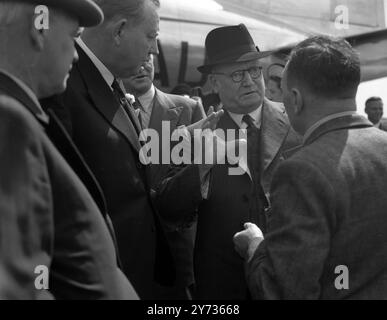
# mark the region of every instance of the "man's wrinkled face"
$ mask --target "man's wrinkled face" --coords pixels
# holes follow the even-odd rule
[[[215,67],[211,76],[211,83],[215,92],[219,94],[221,102],[223,103],[225,109],[233,113],[240,114],[247,114],[253,112],[262,105],[264,99],[265,87],[262,73],[254,80],[247,70],[254,68],[261,67],[259,60],[253,60],[251,61],[228,64]],[[244,71],[243,81],[237,83],[232,80],[232,74],[238,71]]]
[[[377,124],[381,119],[383,116],[383,102],[381,101],[372,101],[367,104],[366,111],[368,118],[373,124]]]
[[[121,73],[118,76],[123,79],[127,78],[138,72],[142,65],[148,61],[151,54],[158,54],[157,39],[159,31],[159,17],[156,6],[150,1],[146,1],[143,13],[143,18],[140,23],[133,25],[128,24],[125,28],[121,41],[120,52],[117,58],[117,63],[120,66],[116,69]]]
[[[129,79],[124,79],[124,83],[126,88],[128,92],[135,95],[135,96],[139,96],[144,94],[149,91],[152,85],[154,78],[154,58],[151,54],[148,61],[144,63],[137,74],[128,78]]]
[[[55,13],[55,17],[50,22],[50,27],[47,31],[47,35],[44,43],[44,47],[40,61],[40,65],[42,72],[42,81],[40,81],[40,85],[39,92],[45,96],[48,96],[61,93],[66,90],[67,82],[72,66],[78,59],[78,55],[75,46],[75,39],[80,36],[82,29],[80,28],[77,20],[62,13]]]

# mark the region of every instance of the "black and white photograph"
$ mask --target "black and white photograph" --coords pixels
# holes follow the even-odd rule
[[[242,317],[244,308],[266,300],[387,300],[387,74],[387,0],[0,0],[0,300],[134,300],[144,319],[167,319],[199,316]]]

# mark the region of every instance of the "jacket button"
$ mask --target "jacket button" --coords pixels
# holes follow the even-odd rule
[[[136,166],[140,171],[142,169],[142,165],[139,161]]]

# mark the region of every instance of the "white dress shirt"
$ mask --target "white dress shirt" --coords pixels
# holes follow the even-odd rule
[[[262,116],[262,104],[259,108],[248,114],[254,119],[254,122],[255,126],[259,129],[261,128]],[[245,114],[237,114],[230,112],[229,113],[230,116],[238,126],[242,129],[247,129],[248,125],[243,121],[243,116],[244,118]]]

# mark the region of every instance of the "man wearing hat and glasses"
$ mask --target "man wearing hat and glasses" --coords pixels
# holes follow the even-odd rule
[[[271,53],[259,51],[245,26],[243,24],[236,26],[221,27],[210,32],[206,39],[207,63],[197,69],[201,72],[209,75],[209,80],[214,92],[218,94],[226,112],[217,125],[219,129],[232,130],[247,129],[248,163],[250,174],[235,176],[229,175],[228,165],[216,165],[209,171],[209,185],[207,199],[200,204],[195,254],[195,273],[197,288],[197,299],[245,299],[249,296],[244,274],[243,262],[234,251],[232,240],[235,230],[240,229],[244,222],[252,220],[264,229],[269,205],[266,197],[274,170],[282,159],[282,151],[299,144],[297,136],[292,132],[283,107],[264,99],[265,89],[260,60]]]
[[[97,183],[55,116],[44,112],[38,100],[64,91],[71,66],[78,59],[73,40],[80,35],[80,27],[94,26],[102,22],[103,15],[99,7],[89,0],[30,0],[8,1],[0,0],[0,40],[2,44],[0,51],[0,244],[0,299],[43,299],[55,297],[61,299],[123,299],[138,298],[132,286],[117,266],[117,257],[114,242],[114,234],[109,225],[109,218],[100,203],[96,204],[84,185],[84,180],[94,181],[93,193],[100,192]],[[58,138],[73,160],[79,164],[79,178],[54,145]],[[47,24],[36,23],[47,18]],[[48,15],[41,16],[43,7]]]

